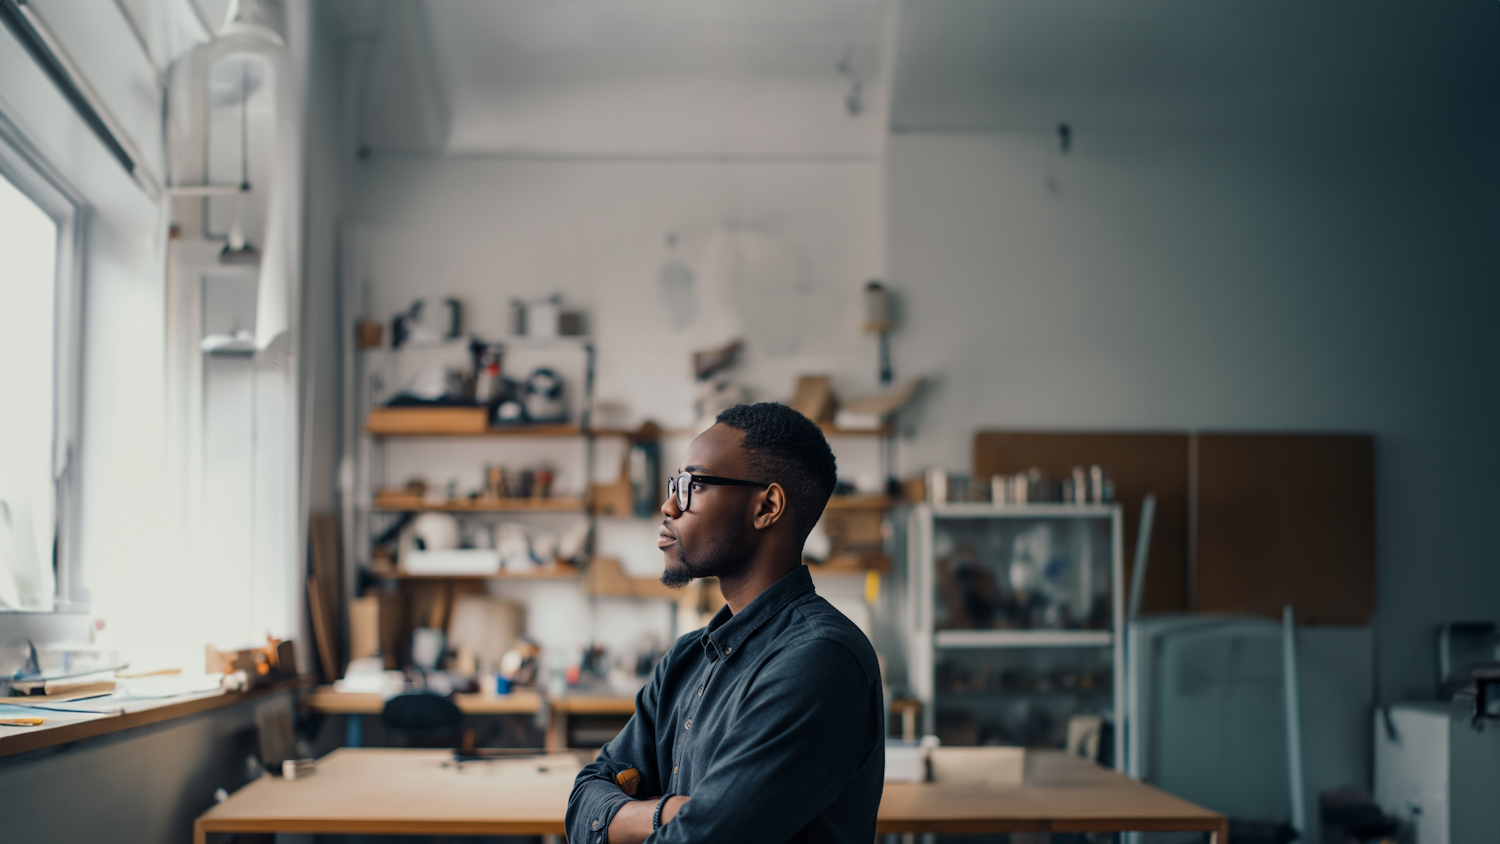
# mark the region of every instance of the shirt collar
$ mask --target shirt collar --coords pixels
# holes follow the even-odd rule
[[[701,641],[710,660],[732,656],[749,636],[767,621],[774,617],[792,601],[814,591],[811,575],[806,565],[799,565],[765,590],[737,614],[732,613],[727,604],[719,610],[704,631]]]

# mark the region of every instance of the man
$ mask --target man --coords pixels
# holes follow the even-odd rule
[[[764,403],[732,407],[690,445],[680,474],[670,481],[658,543],[666,558],[662,582],[677,586],[699,577],[717,577],[727,603],[704,629],[682,636],[658,664],[649,683],[637,696],[635,716],[576,780],[566,813],[569,844],[639,844],[649,837],[654,842],[859,842],[872,842],[884,778],[883,697],[876,656],[868,640],[849,620],[816,594],[800,553],[836,484],[834,457],[818,426],[787,406]]]

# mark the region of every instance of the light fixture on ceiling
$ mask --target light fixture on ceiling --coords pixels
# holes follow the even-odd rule
[[[237,200],[235,218],[229,230],[226,243],[219,257],[220,263],[239,265],[260,263],[260,253],[255,247],[246,241],[240,217],[247,202],[242,198]],[[248,194],[251,188],[248,177],[248,101],[252,88],[250,80],[250,58],[241,58],[240,103],[240,149],[241,179],[239,190],[241,196]]]

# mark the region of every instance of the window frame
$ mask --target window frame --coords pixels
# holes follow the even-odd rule
[[[78,477],[82,447],[81,409],[83,400],[85,235],[89,206],[40,149],[0,99],[0,174],[46,213],[57,226],[54,292],[52,470],[55,498],[52,563],[56,582],[54,612],[78,612],[86,610],[88,596],[78,555],[80,498]]]

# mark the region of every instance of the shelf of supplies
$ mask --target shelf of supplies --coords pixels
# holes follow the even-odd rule
[[[1113,637],[1111,631],[1089,630],[938,630],[934,635],[936,648],[1032,648],[1055,647],[1106,647],[1112,645]]]
[[[830,511],[871,509],[876,510],[882,510],[890,508],[893,504],[892,497],[884,495],[835,495],[829,499],[825,509]]]
[[[878,437],[886,436],[892,433],[892,429],[889,425],[874,429],[847,429],[830,426],[819,426],[824,435],[830,437],[857,437],[861,436]],[[693,428],[677,428],[663,431],[662,438],[692,438],[701,433],[703,429]]]
[[[888,572],[893,568],[890,558],[880,554],[840,554],[832,556],[826,563],[815,563],[808,565],[813,574],[862,574],[869,571]]]
[[[581,426],[574,424],[538,424],[510,427],[496,427],[473,431],[453,431],[434,429],[417,429],[394,431],[367,427],[367,432],[373,436],[384,438],[438,437],[451,438],[566,438],[583,436],[584,430]]]
[[[505,512],[582,512],[586,510],[586,499],[573,497],[466,499],[435,503],[428,503],[415,496],[382,496],[375,499],[373,510],[385,512],[421,512],[432,511],[466,513]]]
[[[491,574],[453,574],[449,575],[431,574],[413,574],[398,570],[393,573],[376,574],[380,577],[410,581],[496,580],[561,580],[576,579],[580,573],[577,568],[569,564],[559,562],[551,566],[539,567],[529,571],[501,571]]]
[[[877,437],[886,436],[892,433],[891,425],[883,425],[877,428],[867,429],[857,429],[841,428],[829,425],[819,427],[826,436],[873,436]]]
[[[963,518],[986,517],[1012,518],[1025,517],[1069,518],[1110,518],[1119,505],[1113,503],[1097,504],[1034,503],[996,506],[988,502],[965,502],[931,505],[933,515],[938,518]]]

